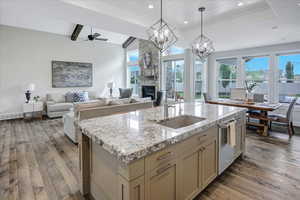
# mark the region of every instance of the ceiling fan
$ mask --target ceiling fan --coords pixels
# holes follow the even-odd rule
[[[93,32],[91,27],[91,32],[89,36],[88,34],[88,38],[84,41],[92,41],[96,40],[103,41],[109,41],[107,40],[109,39],[105,38],[98,37],[102,35],[99,33],[93,33]]]

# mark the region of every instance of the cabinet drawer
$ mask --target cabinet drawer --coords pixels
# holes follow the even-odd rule
[[[177,170],[176,161],[174,160],[163,165],[156,169],[154,169],[146,175],[146,196],[145,200],[174,200],[178,199],[177,180]]]
[[[192,149],[196,150],[198,146],[199,148],[200,146],[200,145],[206,142],[206,141],[217,137],[217,128],[212,128],[207,131],[197,134],[180,143],[179,146],[180,152],[183,153]]]
[[[176,159],[176,150],[175,146],[172,146],[165,149],[155,153],[151,155],[145,159],[145,167],[146,171],[149,171],[156,168],[161,166],[175,159]]]

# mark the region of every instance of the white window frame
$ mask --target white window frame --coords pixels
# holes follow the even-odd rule
[[[219,58],[215,60],[217,69],[216,72],[217,70],[216,77],[216,97],[219,98],[220,98],[219,95],[219,81],[231,81],[229,82],[235,81],[236,85],[237,88],[239,77],[239,72],[238,74],[239,68],[239,58],[237,57],[226,57],[224,58]],[[225,60],[228,59],[235,59],[237,60],[236,69],[237,73],[236,71],[236,78],[234,79],[230,78],[232,79],[221,79],[219,78],[220,74],[220,62],[217,61],[221,60]]]
[[[128,52],[132,51],[136,51],[137,50],[138,52],[138,49],[130,49],[132,50],[128,50],[126,53],[126,61],[127,61],[126,65],[126,69],[127,77],[126,75],[127,79],[126,82],[126,86],[128,89],[131,84],[130,83],[130,74],[131,76],[129,69],[131,67],[135,66],[139,66],[139,64],[138,60],[136,61],[129,61],[128,56]]]

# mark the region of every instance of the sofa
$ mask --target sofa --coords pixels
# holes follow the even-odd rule
[[[84,91],[86,92],[81,92],[85,95],[86,100],[82,100],[85,102],[74,102],[74,93],[78,93],[77,92],[57,93],[48,93],[46,96],[46,112],[48,117],[51,118],[61,117],[66,114],[70,112],[73,108],[74,107],[74,103],[82,103],[95,102],[99,101],[96,97],[95,92],[88,92]]]
[[[111,115],[116,114],[129,112],[153,107],[153,103],[151,98],[130,98],[126,99],[100,99],[96,102],[82,103],[74,103],[74,110],[67,113],[63,116],[64,130],[65,135],[74,143],[77,144],[78,142],[78,135],[76,129],[75,123],[81,120]]]

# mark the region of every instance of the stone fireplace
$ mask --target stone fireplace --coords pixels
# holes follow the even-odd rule
[[[153,101],[155,98],[156,100],[156,94],[159,89],[159,53],[158,49],[154,46],[152,42],[145,40],[139,39],[138,45],[139,51],[139,65],[141,69],[140,81],[141,89],[141,93],[140,93],[142,97],[151,97]]]

